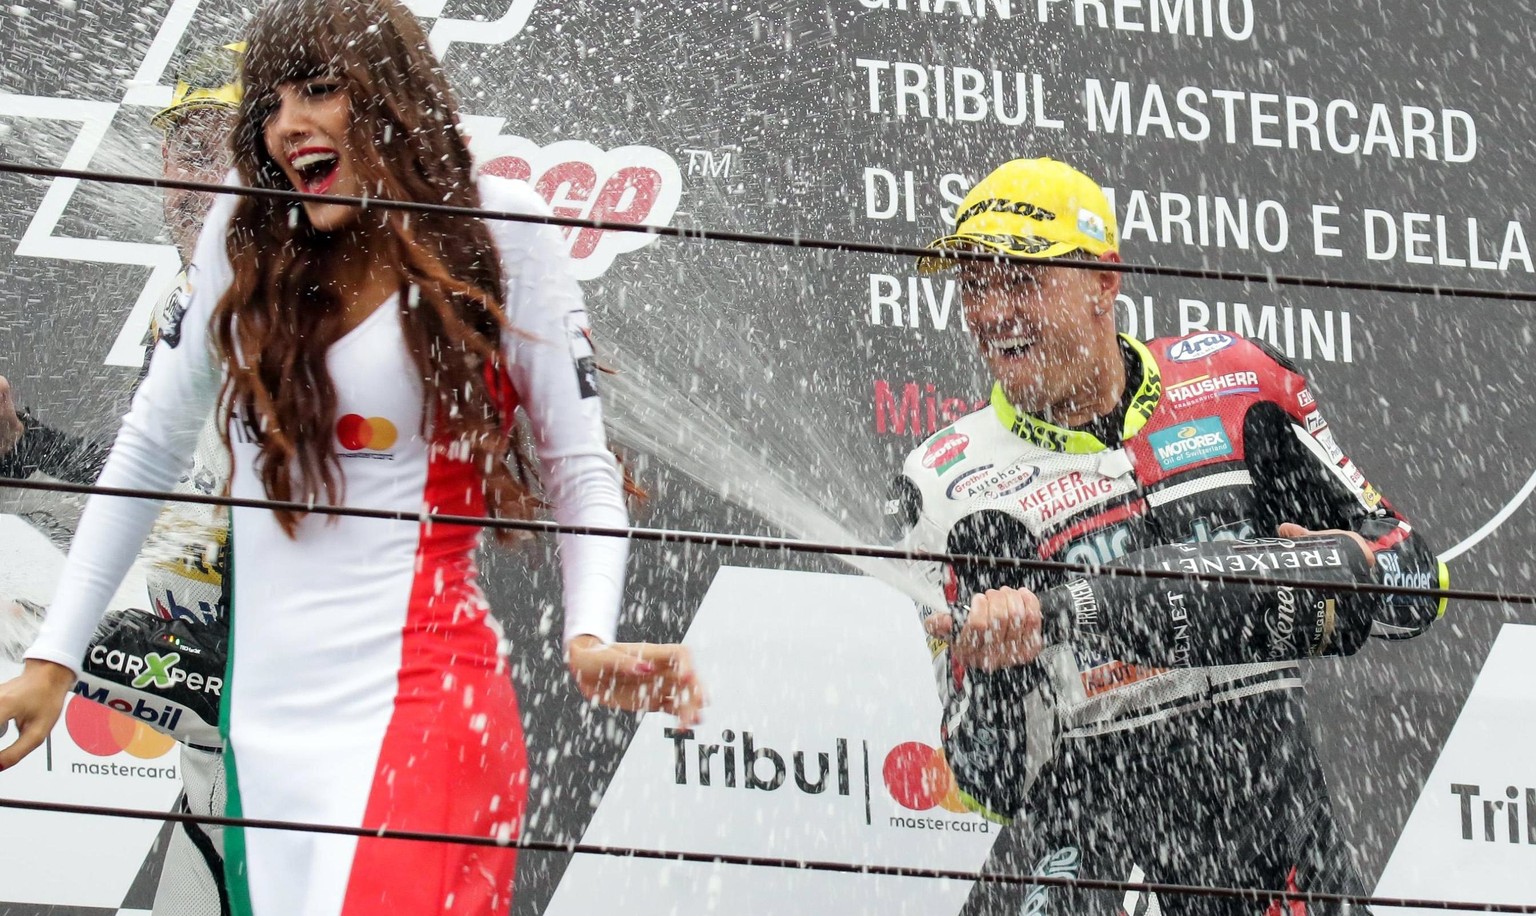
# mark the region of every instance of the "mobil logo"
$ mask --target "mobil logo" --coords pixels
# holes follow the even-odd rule
[[[364,417],[358,414],[346,414],[339,418],[336,425],[337,440],[347,452],[378,451],[387,451],[398,441],[398,428],[389,420],[382,417]]]
[[[176,744],[172,738],[153,729],[148,723],[155,722],[173,726],[181,712],[152,707],[140,700],[136,706],[120,699],[110,700],[111,706],[101,705],[78,693],[70,697],[64,716],[65,728],[72,742],[84,752],[97,757],[108,757],[123,753],[146,760],[159,758],[171,751]]]
[[[923,466],[933,470],[942,475],[964,459],[970,440],[965,434],[955,432],[953,426],[938,432],[929,443],[922,459]]]
[[[1176,362],[1193,362],[1210,356],[1235,344],[1238,338],[1233,335],[1219,332],[1207,332],[1193,335],[1178,341],[1171,345],[1167,351],[1168,357]]]
[[[584,141],[566,140],[540,146],[520,137],[500,135],[474,147],[483,173],[528,182],[549,205],[556,216],[608,222],[670,226],[681,198],[682,173],[673,157],[654,147],[635,145],[605,150]],[[576,278],[586,280],[602,275],[619,255],[653,244],[658,237],[644,233],[606,231],[588,228],[564,228]]]
[[[955,779],[942,750],[917,741],[909,741],[895,746],[886,756],[882,769],[883,780],[890,796],[903,807],[915,811],[926,811],[936,807],[958,814],[968,813]]]

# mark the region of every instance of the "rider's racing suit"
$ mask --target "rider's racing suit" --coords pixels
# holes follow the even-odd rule
[[[1062,428],[1018,412],[997,387],[990,405],[937,432],[908,456],[888,509],[911,549],[1075,562],[1108,569],[1095,576],[962,563],[936,568],[958,630],[972,596],[1003,585],[1030,589],[1041,597],[1047,647],[1034,663],[988,673],[952,664],[945,643],[931,642],[945,713],[941,728],[948,759],[960,789],[978,809],[1015,822],[994,848],[990,870],[1122,880],[1350,892],[1363,888],[1335,825],[1319,764],[1305,732],[1300,657],[1352,654],[1369,634],[1393,639],[1421,634],[1443,611],[1443,603],[1424,597],[1112,576],[1114,566],[1424,587],[1447,586],[1446,569],[1340,449],[1305,380],[1289,362],[1266,346],[1221,332],[1143,343],[1121,336],[1128,385],[1117,410],[1083,428]],[[977,883],[968,913],[1266,913],[1265,905],[1195,896],[1172,897]],[[1376,552],[1374,569],[1353,542],[1336,536],[1285,542],[1274,537],[1282,522],[1358,532]],[[1290,916],[1304,912],[1276,902],[1266,912]]]

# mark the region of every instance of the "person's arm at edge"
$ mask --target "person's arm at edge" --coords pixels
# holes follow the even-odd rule
[[[60,586],[39,637],[28,652],[22,676],[0,686],[0,721],[15,720],[22,734],[0,753],[0,770],[9,768],[42,742],[58,718],[66,692],[75,683],[86,648],[110,597],[133,561],[158,512],[158,501],[96,496],[89,500],[75,535]],[[198,434],[218,395],[218,374],[207,334],[213,304],[228,281],[229,269],[225,246],[225,227],[235,202],[230,198],[217,203],[199,242],[197,260],[210,266],[205,282],[194,298],[176,348],[163,344],[134,400],[98,482],[102,485],[164,490],[173,486],[182,468],[165,456],[190,456]]]

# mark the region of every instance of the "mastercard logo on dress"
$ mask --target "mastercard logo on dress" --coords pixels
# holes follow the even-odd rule
[[[380,417],[372,417],[366,418],[357,414],[348,414],[339,418],[336,427],[336,435],[341,446],[349,453],[370,452],[383,452],[393,447],[398,439],[398,430],[390,420]],[[367,457],[393,457],[377,455]]]

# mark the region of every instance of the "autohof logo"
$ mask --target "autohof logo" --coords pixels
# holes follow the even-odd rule
[[[563,140],[541,147],[519,136],[498,136],[473,145],[483,173],[528,182],[559,216],[609,222],[670,226],[681,198],[682,178],[678,164],[670,155],[654,147],[634,145],[606,151],[585,141]],[[602,275],[619,255],[637,250],[655,242],[657,237],[647,233],[581,229],[564,229],[577,278],[585,281]]]

